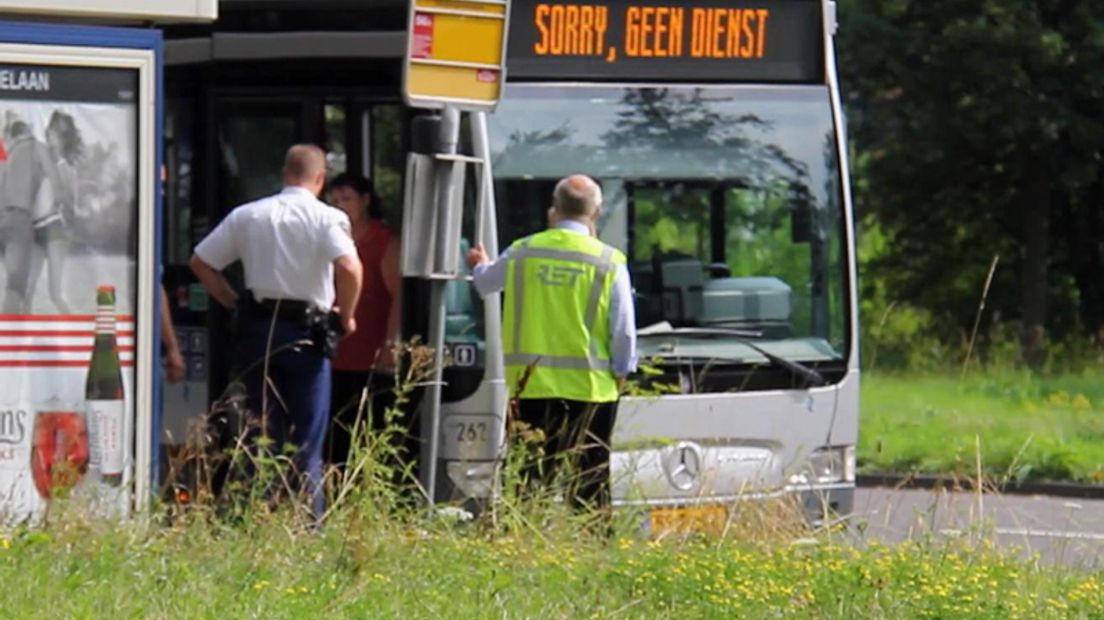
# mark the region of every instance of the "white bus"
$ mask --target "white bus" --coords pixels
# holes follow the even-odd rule
[[[503,245],[542,228],[555,181],[578,171],[598,179],[606,197],[599,238],[626,253],[634,286],[641,356],[652,372],[637,376],[645,394],[621,400],[612,442],[611,478],[614,504],[646,506],[659,526],[714,522],[734,500],[801,493],[810,518],[850,513],[854,488],[859,399],[858,336],[853,222],[843,121],[833,46],[835,6],[827,0],[705,0],[677,5],[619,0],[589,4],[512,0],[507,84],[502,102],[488,120],[499,238]],[[489,469],[455,466],[451,478],[486,475]],[[465,442],[462,422],[441,437],[445,443]]]

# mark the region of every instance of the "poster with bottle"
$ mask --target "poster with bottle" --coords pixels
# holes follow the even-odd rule
[[[152,328],[138,317],[152,315],[150,284],[141,285],[152,266],[151,236],[153,203],[151,143],[148,99],[142,92],[150,86],[143,71],[149,56],[123,50],[134,61],[105,61],[80,49],[86,60],[70,66],[73,48],[0,44],[0,498],[0,520],[7,523],[41,519],[60,499],[94,516],[114,517],[127,514],[133,507],[137,438],[139,418],[148,418],[149,388],[136,378],[141,346]]]

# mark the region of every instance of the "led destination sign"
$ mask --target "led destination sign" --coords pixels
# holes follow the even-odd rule
[[[709,81],[822,82],[823,73],[821,4],[814,0],[704,0],[686,4],[649,0],[612,0],[599,4],[588,4],[513,0],[508,56],[510,79],[541,79]]]

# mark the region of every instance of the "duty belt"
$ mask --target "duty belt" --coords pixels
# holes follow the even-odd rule
[[[315,308],[309,302],[292,299],[271,299],[257,300],[250,292],[245,298],[247,311],[252,316],[259,318],[277,318],[296,321],[305,321]]]

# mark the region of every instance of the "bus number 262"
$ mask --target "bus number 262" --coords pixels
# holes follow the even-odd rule
[[[456,441],[463,443],[468,442],[483,442],[487,441],[488,428],[486,422],[479,422],[475,423],[460,423],[456,424],[456,428],[457,432]]]

